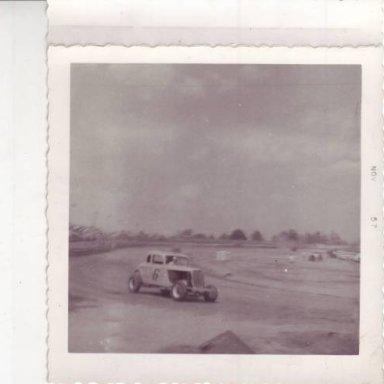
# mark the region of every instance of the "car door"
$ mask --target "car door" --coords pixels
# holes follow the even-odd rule
[[[162,286],[164,285],[164,281],[166,276],[165,265],[165,260],[163,255],[154,254],[153,256],[152,263],[152,267],[153,267],[151,276],[152,284]]]
[[[141,277],[145,285],[146,284],[152,284],[153,280],[152,278],[154,267],[153,262],[152,264],[153,257],[152,253],[147,256],[146,262],[141,264],[139,268]]]

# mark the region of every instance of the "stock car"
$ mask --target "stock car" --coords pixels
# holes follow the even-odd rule
[[[203,297],[206,302],[216,302],[218,295],[218,289],[213,285],[205,285],[204,273],[199,269],[190,265],[189,257],[183,254],[170,252],[158,251],[153,251],[148,253],[144,261],[138,265],[129,279],[128,284],[129,291],[136,294],[143,287],[158,288],[163,295],[170,296],[177,301],[185,300],[188,296]]]

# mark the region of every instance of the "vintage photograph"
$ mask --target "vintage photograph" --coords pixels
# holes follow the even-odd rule
[[[79,353],[353,355],[359,354],[360,269],[361,91],[361,66],[357,64],[123,63],[75,63],[70,64],[70,112],[68,274],[68,353]]]

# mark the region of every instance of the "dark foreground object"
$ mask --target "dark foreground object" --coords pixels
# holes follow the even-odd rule
[[[231,331],[227,331],[222,333],[202,344],[197,347],[183,346],[183,345],[165,348],[159,351],[161,353],[185,353],[208,354],[253,354],[254,352],[249,346],[234,333]]]

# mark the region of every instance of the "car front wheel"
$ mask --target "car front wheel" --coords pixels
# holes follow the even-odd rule
[[[135,272],[130,278],[128,282],[128,287],[130,292],[137,293],[139,290],[142,284],[142,282],[140,274],[137,272]]]
[[[187,287],[185,283],[181,281],[177,282],[172,286],[171,293],[172,298],[177,301],[181,301],[186,298],[187,292]]]
[[[207,290],[204,294],[204,298],[206,302],[215,302],[217,299],[218,295],[218,291],[216,287],[212,285],[209,285],[205,288],[207,288]]]

